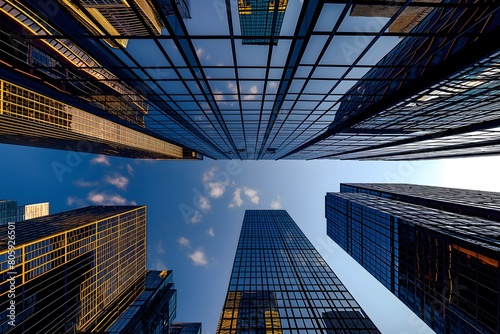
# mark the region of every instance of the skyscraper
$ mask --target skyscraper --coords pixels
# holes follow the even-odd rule
[[[182,8],[188,8],[183,1],[160,0],[136,1],[109,1],[107,7],[102,6],[103,1],[59,1],[57,11],[41,1],[0,0],[1,29],[5,38],[0,48],[5,66],[0,69],[0,77],[59,101],[69,95],[100,109],[104,118],[111,120],[113,116],[140,127],[139,131],[215,159],[418,159],[499,153],[497,137],[500,117],[498,110],[498,36],[500,32],[500,15],[495,1],[449,0],[438,2],[431,0],[378,2],[313,0],[309,1],[251,0],[198,2],[189,13],[191,20],[183,20]],[[130,21],[117,22],[108,11],[115,5],[132,15],[130,28],[139,27],[147,32],[134,30],[128,36],[106,33],[89,11],[117,25]],[[89,33],[89,28],[63,4],[74,3],[103,33]],[[354,16],[367,5],[374,17]],[[155,20],[162,26],[161,34],[147,23]],[[139,3],[146,5],[157,14],[147,16]],[[68,103],[80,109],[94,113],[90,108]],[[27,86],[29,82],[39,83],[37,89]],[[409,24],[403,28],[391,29],[401,23]],[[127,48],[122,47],[124,38],[128,40]],[[24,50],[24,43],[32,46]]]
[[[262,332],[269,333],[292,333],[303,330],[320,331],[331,333],[379,333],[375,326],[305,236],[285,210],[246,210],[227,294],[216,333]]]
[[[117,316],[119,309],[143,291],[137,284],[146,276],[146,207],[125,206],[121,207],[87,207],[6,225],[0,226],[0,264],[1,268],[0,297],[1,320],[0,333],[48,333],[81,331],[85,332],[105,311],[109,317]]]
[[[340,246],[433,329],[438,333],[498,333],[500,329],[500,280],[499,276],[500,246],[500,193],[402,184],[341,184],[341,193],[327,193],[326,202],[327,234]]]
[[[241,33],[244,38],[242,40],[242,44],[270,45],[268,44],[276,45],[278,40],[274,39],[279,36],[288,0],[238,0],[238,10],[240,21]]]
[[[201,334],[202,332],[202,324],[200,323],[193,323],[179,322],[175,322],[170,326],[168,334]]]
[[[99,317],[93,321],[91,325],[86,328],[87,332],[114,334],[122,334],[127,333],[142,334],[157,333],[168,334],[172,323],[176,315],[176,302],[177,292],[174,288],[172,271],[151,271],[145,271],[140,281],[136,283],[134,288],[142,292],[139,295],[130,293],[128,296],[123,296],[118,299],[112,307],[102,311]]]
[[[500,114],[496,106],[498,102],[499,64],[500,46],[494,41],[500,29],[500,14],[496,5],[491,3],[484,3],[479,7],[472,5],[474,1],[465,0],[452,3],[447,1],[438,4],[420,1],[415,4],[435,7],[407,36],[376,64],[351,88],[340,99],[334,120],[323,134],[294,150],[294,158],[366,159],[390,160],[423,159],[496,154],[500,152],[496,141]],[[400,12],[412,6],[396,6]]]
[[[49,202],[32,204],[21,206],[17,206],[17,201],[9,200],[0,200],[0,225],[5,225],[10,222],[18,222],[24,220],[45,216],[49,214]]]
[[[2,62],[15,71],[0,71],[0,90],[0,142],[7,143],[87,152],[138,158],[177,159],[201,159],[201,154],[166,140],[160,136],[144,129],[144,116],[148,114],[149,103],[142,92],[141,85],[136,83],[131,87],[99,62],[82,47],[69,39],[56,37],[33,42],[21,37],[31,33],[35,36],[61,36],[60,31],[52,26],[43,13],[19,2],[1,1],[0,10],[6,17],[5,26],[0,28]]]

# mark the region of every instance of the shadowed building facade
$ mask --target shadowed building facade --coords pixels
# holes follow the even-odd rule
[[[0,333],[154,333],[168,332],[168,327],[175,316],[176,302],[176,292],[173,288],[171,271],[146,271],[146,208],[142,206],[103,207],[99,206],[78,209],[24,221],[0,227],[1,238],[0,243]],[[12,244],[9,231],[14,231],[15,244]]]
[[[499,276],[500,246],[500,193],[404,184],[341,184],[341,193],[327,193],[326,201],[327,234],[339,245],[435,331],[439,333],[498,333],[500,329],[498,321],[500,313],[500,280]]]
[[[379,333],[375,326],[312,245],[285,210],[246,210],[227,294],[217,330],[218,334],[235,333],[294,333],[298,330],[319,333]]]

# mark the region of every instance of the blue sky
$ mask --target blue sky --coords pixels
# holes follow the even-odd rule
[[[324,213],[324,196],[327,191],[338,191],[340,182],[403,182],[487,190],[499,190],[500,179],[493,177],[500,168],[500,158],[455,159],[419,162],[302,161],[158,161],[138,160],[10,145],[0,145],[1,164],[0,169],[0,198],[18,200],[20,204],[49,201],[52,213],[92,204],[130,204],[147,205],[148,219],[148,269],[172,269],[178,293],[178,308],[177,321],[203,321],[204,333],[214,334],[223,303],[245,209],[259,209],[280,208],[287,210],[383,333],[433,333],[430,329],[414,316],[386,290],[327,237]]]

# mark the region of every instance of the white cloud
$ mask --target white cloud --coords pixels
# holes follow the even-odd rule
[[[129,181],[128,178],[127,178],[123,176],[118,173],[115,173],[114,176],[109,176],[109,175],[105,177],[105,182],[106,182],[117,187],[118,188],[123,190],[126,189],[127,186]]]
[[[282,208],[280,194],[279,196],[278,194],[276,199],[272,201],[270,205],[271,209],[277,210]]]
[[[229,184],[225,182],[210,182],[205,185],[208,187],[210,196],[213,198],[218,198],[222,196],[225,192],[226,186]]]
[[[237,85],[232,82],[228,82],[228,85],[227,86],[230,91],[234,94],[236,95],[238,92]]]
[[[190,248],[190,241],[186,238],[181,236],[181,237],[178,238],[177,241],[181,246],[185,247]]]
[[[203,266],[207,264],[207,261],[206,256],[203,250],[198,250],[188,256],[193,262],[194,265],[199,266]]]
[[[243,201],[241,197],[241,190],[242,189],[238,188],[234,191],[232,200],[229,204],[230,209],[231,208],[236,206],[241,207],[241,206],[243,203]]]
[[[164,254],[165,252],[163,245],[163,243],[162,239],[160,239],[158,244],[157,245],[156,250],[158,254]]]
[[[225,100],[225,98],[223,94],[220,90],[216,89],[214,91],[214,98],[215,98],[217,102],[221,102]]]
[[[214,178],[215,175],[218,170],[218,168],[214,166],[207,171],[202,174],[202,179],[204,183],[206,183],[210,181]]]
[[[257,190],[251,188],[245,187],[244,186],[244,191],[245,195],[249,198],[252,203],[257,204],[259,203],[260,198],[259,198]]]
[[[202,218],[202,213],[201,215],[200,211],[196,210],[194,214],[192,216],[190,220],[190,221],[192,224],[196,224],[200,222],[201,222]]]
[[[121,196],[117,194],[110,195],[105,193],[90,192],[88,195],[87,199],[93,203],[93,204],[104,205],[123,205],[127,204],[127,200]]]
[[[67,205],[72,206],[74,205],[79,206],[83,206],[85,205],[85,201],[77,197],[71,196],[70,195],[67,199]]]
[[[198,200],[198,204],[199,208],[205,211],[211,209],[211,206],[209,201],[207,197],[203,196],[199,196]]]
[[[111,165],[109,157],[104,155],[99,155],[90,160],[92,164],[100,164],[105,166],[109,166]]]
[[[129,174],[129,175],[133,176],[135,171],[133,167],[129,164],[127,164],[127,170]]]
[[[89,187],[98,186],[98,182],[94,181],[87,181],[83,179],[79,179],[74,182],[76,186],[81,187]]]
[[[207,232],[209,236],[214,237],[215,233],[214,235],[214,231],[212,227],[210,227],[207,231]]]
[[[254,94],[257,94],[258,90],[256,85],[255,85],[251,87],[250,86],[249,93],[253,95],[246,95],[242,98],[245,100],[255,100],[257,96]]]
[[[199,59],[205,52],[201,47],[197,49],[196,52],[196,53]]]
[[[158,258],[155,258],[151,267],[152,270],[166,270],[167,268],[167,267],[166,263],[162,260]]]
[[[208,192],[211,198],[218,198],[222,196],[225,192],[226,188],[229,184],[229,180],[214,180],[215,176],[217,175],[218,169],[217,167],[212,167],[211,169],[202,174],[202,179],[205,186],[208,190]]]

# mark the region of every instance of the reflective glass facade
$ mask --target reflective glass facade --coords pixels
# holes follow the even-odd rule
[[[238,0],[238,12],[240,20],[241,32],[243,37],[242,42],[244,44],[253,44],[262,45],[277,44],[277,40],[273,39],[279,35],[288,0]]]
[[[326,201],[327,234],[387,288],[438,333],[498,333],[500,329],[500,280],[499,276],[500,246],[500,225],[498,217],[499,194],[479,191],[401,184],[341,184],[341,193],[327,193]]]
[[[18,222],[24,220],[45,216],[49,214],[49,202],[33,204],[22,206],[17,206],[17,201],[9,200],[0,200],[0,225],[4,225],[10,222]]]
[[[80,331],[85,332],[105,312],[108,320],[119,315],[118,310],[123,309],[125,302],[135,299],[143,290],[139,283],[146,278],[146,207],[123,206],[125,207],[88,207],[15,223],[15,244],[13,249],[9,249],[9,226],[0,226],[0,333],[72,333]],[[13,319],[8,318],[11,301],[15,301],[15,327],[8,323]],[[15,282],[14,296],[11,295],[13,282]]]
[[[177,292],[174,288],[172,271],[148,271],[145,274],[145,279],[137,284],[137,288],[142,291],[131,303],[122,297],[119,303],[128,307],[117,311],[121,314],[118,318],[109,316],[109,312],[103,312],[101,319],[94,320],[94,326],[89,326],[87,331],[99,333],[104,332],[108,334],[167,334],[171,324],[176,315],[176,300]]]
[[[69,95],[99,108],[106,119],[115,116],[138,130],[215,159],[418,159],[473,155],[497,154],[500,125],[498,107],[498,42],[500,15],[495,1],[451,0],[390,1],[334,0],[286,1],[253,0],[201,2],[190,8],[185,1],[155,0],[125,1],[58,1],[48,7],[44,2],[1,0],[0,4],[3,62],[0,77],[22,86],[30,82],[37,83],[36,91],[52,98]],[[24,43],[30,45],[25,52],[20,52]],[[84,111],[89,107],[75,106]],[[109,13],[114,5],[117,12]]]
[[[227,294],[218,326],[217,333],[348,333],[379,333],[375,326],[365,314],[361,308],[285,210],[246,210]]]
[[[415,19],[420,21],[411,31],[411,36],[407,36],[340,98],[334,120],[325,133],[301,147],[292,157],[313,158],[399,160],[490,154],[498,154],[499,109],[499,45],[493,41],[500,28],[500,15],[497,4],[485,3],[479,7],[472,5],[474,1],[453,1],[464,6],[439,8],[439,4],[426,3],[417,9],[435,8],[423,18],[416,15]],[[392,11],[403,11],[401,17],[408,10],[407,6],[389,6]],[[369,7],[380,11],[381,5],[366,6],[365,12],[370,13]],[[452,1],[443,1],[443,5],[450,5]]]
[[[201,334],[202,332],[202,324],[200,323],[191,323],[179,322],[175,322],[171,324],[168,334]]]

